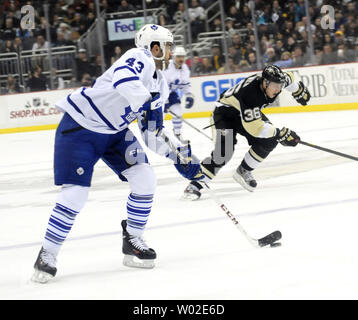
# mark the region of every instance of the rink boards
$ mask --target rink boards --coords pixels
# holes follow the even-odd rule
[[[348,63],[342,64],[284,69],[292,72],[296,80],[302,81],[309,89],[312,96],[309,106],[299,106],[288,91],[284,90],[275,103],[270,107],[265,109],[265,113],[304,112],[358,109],[358,63]],[[62,115],[54,106],[56,102],[74,91],[74,89],[65,89],[49,91],[0,96],[0,133],[7,133],[55,129]],[[246,72],[244,73],[237,73],[207,76],[191,77],[192,90],[195,98],[194,106],[190,109],[185,109],[185,118],[206,117],[210,116],[214,107],[214,103],[218,98],[220,93],[234,85],[246,77],[256,72]],[[167,115],[167,119],[171,116]]]

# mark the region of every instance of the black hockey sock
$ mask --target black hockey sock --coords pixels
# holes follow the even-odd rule
[[[254,169],[249,166],[246,162],[245,160],[242,160],[241,164],[240,164],[245,170],[249,171],[253,171]]]
[[[204,187],[199,183],[195,181],[191,181],[191,184],[198,188],[200,190]]]

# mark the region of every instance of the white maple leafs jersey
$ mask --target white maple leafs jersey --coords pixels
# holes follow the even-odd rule
[[[85,128],[92,131],[108,134],[114,134],[127,128],[129,124],[139,116],[142,111],[142,107],[145,102],[151,99],[151,92],[157,92],[158,82],[163,81],[160,77],[158,81],[155,64],[152,55],[148,50],[141,48],[135,48],[129,50],[95,81],[91,88],[82,87],[70,94],[65,98],[56,103],[56,107],[62,111],[67,113],[78,123]],[[168,98],[163,96],[162,99]]]
[[[192,92],[190,80],[190,71],[187,65],[184,63],[180,69],[176,68],[173,60],[170,60],[168,67],[164,72],[165,77],[167,80],[168,85],[170,93],[176,91],[176,93],[179,89],[180,96],[187,94],[191,94]]]
[[[167,143],[160,135],[158,137],[155,133],[151,133],[147,131],[143,131],[143,127],[142,122],[144,114],[138,114],[138,126],[142,135],[143,140],[149,149],[158,154],[164,156],[168,155],[171,151]],[[157,70],[156,72],[155,81],[152,83],[153,85],[150,90],[150,92],[160,92],[160,97],[159,101],[163,107],[169,96],[169,88],[166,79],[163,74],[163,71]],[[179,140],[175,138],[172,131],[164,127],[162,130],[176,148],[181,147],[182,145]]]

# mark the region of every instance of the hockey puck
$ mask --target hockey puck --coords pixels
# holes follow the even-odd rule
[[[270,243],[270,247],[277,247],[281,246],[281,243],[280,242],[276,242],[271,244]]]

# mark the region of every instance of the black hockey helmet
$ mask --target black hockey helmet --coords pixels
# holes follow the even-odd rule
[[[262,78],[268,80],[266,81],[282,84],[285,82],[285,76],[283,72],[278,66],[274,65],[269,65],[265,67],[264,68],[262,72]]]

